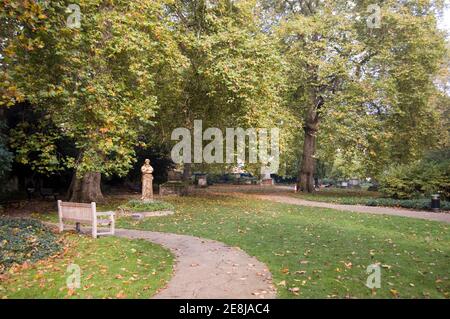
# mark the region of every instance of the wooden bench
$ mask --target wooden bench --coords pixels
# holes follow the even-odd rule
[[[59,230],[61,233],[64,229],[64,222],[67,221],[75,222],[78,231],[80,224],[90,224],[92,227],[92,237],[95,238],[100,235],[114,235],[115,229],[115,216],[114,212],[96,212],[96,202],[88,204],[82,203],[64,202],[58,199]],[[109,225],[110,230],[107,232],[98,232],[98,225]],[[106,217],[106,219],[99,219],[99,217]]]

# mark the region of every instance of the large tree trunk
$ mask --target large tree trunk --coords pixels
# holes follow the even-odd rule
[[[103,202],[103,195],[101,189],[101,174],[97,172],[89,172],[85,174],[83,178],[78,178],[76,175],[76,171],[74,173],[68,194],[69,201],[74,202],[82,202],[86,203],[95,202]]]
[[[321,106],[323,104],[323,100],[319,97],[318,99],[314,98],[313,103],[310,107],[307,114],[305,121],[304,129],[305,133],[303,149],[302,161],[299,173],[299,180],[297,186],[297,190],[304,192],[311,193],[315,191],[314,184],[315,158],[316,148],[316,134],[318,129],[319,123],[319,119],[318,110]]]
[[[315,161],[314,156],[316,148],[316,139],[315,132],[305,127],[305,136],[303,148],[303,153],[301,167],[299,174],[299,183],[297,189],[300,191],[310,193],[314,191],[314,179]]]

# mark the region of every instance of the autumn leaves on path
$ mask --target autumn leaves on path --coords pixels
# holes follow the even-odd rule
[[[175,272],[167,287],[158,293],[154,298],[196,298],[200,299],[221,298],[245,299],[250,298],[275,298],[276,292],[272,283],[271,275],[266,266],[255,258],[248,255],[238,248],[231,247],[219,242],[191,236],[145,231],[120,229],[115,232],[120,237],[145,239],[163,246],[171,250],[176,257]]]

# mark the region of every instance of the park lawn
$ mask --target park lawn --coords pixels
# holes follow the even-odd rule
[[[119,227],[158,231],[193,235],[221,241],[229,245],[239,247],[268,265],[273,277],[280,298],[449,298],[450,233],[448,224],[391,216],[384,216],[343,212],[330,209],[309,208],[247,198],[239,198],[215,195],[164,198],[175,205],[177,214],[171,216],[150,218],[137,221],[130,218],[119,218]],[[369,264],[381,264],[381,289],[372,290],[365,287],[367,278],[366,269]]]
[[[289,195],[298,198],[306,200],[340,204],[355,205],[365,205],[368,200],[380,198],[381,194],[377,192],[357,189],[349,189],[329,188],[325,188],[310,194],[298,192],[298,193],[289,192]]]
[[[173,256],[168,250],[144,240],[133,240],[114,237],[101,237],[95,240],[90,237],[71,233],[64,234],[65,252],[58,257],[40,261],[32,265],[17,268],[0,277],[0,298],[18,298],[22,299],[37,298],[150,298],[169,281],[173,271]],[[77,289],[67,289],[66,279],[72,272],[66,272],[70,264],[77,264],[81,270],[81,287]]]

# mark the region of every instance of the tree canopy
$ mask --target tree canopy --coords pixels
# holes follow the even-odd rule
[[[0,105],[9,107],[25,101],[40,120],[33,122],[25,119],[9,131],[8,142],[15,154],[15,160],[48,175],[70,167],[76,172],[72,185],[72,199],[100,199],[100,175],[126,175],[134,163],[136,150],[147,145],[172,145],[171,132],[178,127],[193,129],[194,120],[202,120],[205,127],[281,128],[282,174],[298,172],[300,190],[312,191],[317,162],[327,163],[349,177],[379,177],[391,164],[405,164],[419,159],[426,151],[448,146],[448,50],[444,33],[436,27],[436,17],[444,4],[439,0],[387,1],[243,0],[239,1],[219,0],[147,0],[132,2],[124,0],[48,1],[24,0],[19,1],[1,0],[0,62],[1,92]],[[59,154],[56,143],[72,143],[76,153]],[[81,191],[92,184],[98,185],[95,189]]]

